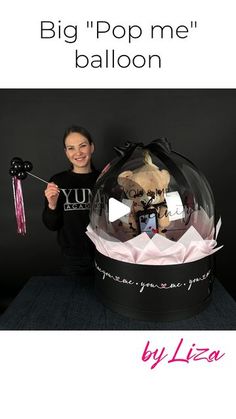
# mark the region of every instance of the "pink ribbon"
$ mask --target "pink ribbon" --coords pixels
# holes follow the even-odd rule
[[[26,223],[24,205],[22,189],[21,184],[21,180],[17,179],[17,177],[16,176],[12,177],[13,194],[14,198],[15,212],[17,224],[17,232],[20,234],[25,235],[26,233]]]

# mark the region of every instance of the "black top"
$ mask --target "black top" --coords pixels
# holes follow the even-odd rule
[[[91,195],[91,191],[99,174],[98,170],[87,174],[78,174],[71,171],[64,171],[52,177],[49,182],[54,182],[60,189],[60,192],[56,209],[52,211],[48,206],[48,202],[46,198],[45,203],[45,207],[43,213],[43,222],[48,229],[58,232],[58,241],[64,254],[84,257],[93,252],[93,244],[85,233],[87,225],[89,224],[89,215]]]

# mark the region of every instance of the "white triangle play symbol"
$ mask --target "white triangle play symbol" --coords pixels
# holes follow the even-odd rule
[[[110,198],[109,201],[109,221],[112,222],[116,221],[118,219],[130,213],[130,207],[117,200],[113,198]]]

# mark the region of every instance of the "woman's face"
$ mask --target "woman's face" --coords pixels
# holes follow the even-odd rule
[[[88,139],[79,133],[71,133],[66,137],[65,144],[65,152],[67,157],[73,166],[73,171],[79,173],[86,173],[91,171],[91,157],[94,150],[94,145],[89,143]]]

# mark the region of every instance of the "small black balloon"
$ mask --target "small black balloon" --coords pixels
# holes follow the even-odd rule
[[[19,171],[15,170],[12,166],[9,170],[9,174],[12,176],[16,176],[18,172]]]
[[[31,162],[29,161],[24,161],[23,167],[25,171],[30,172],[33,168],[33,166]]]
[[[16,163],[23,163],[23,160],[21,158],[17,157],[13,157],[10,163],[12,164],[10,165],[14,165]]]
[[[18,172],[16,176],[18,178],[16,179],[23,180],[27,177],[27,173],[23,171],[19,171],[21,172]]]
[[[12,168],[16,170],[18,172],[24,171],[23,166],[23,161],[22,163],[20,162],[16,162],[18,161],[14,162],[14,164],[12,164]]]

